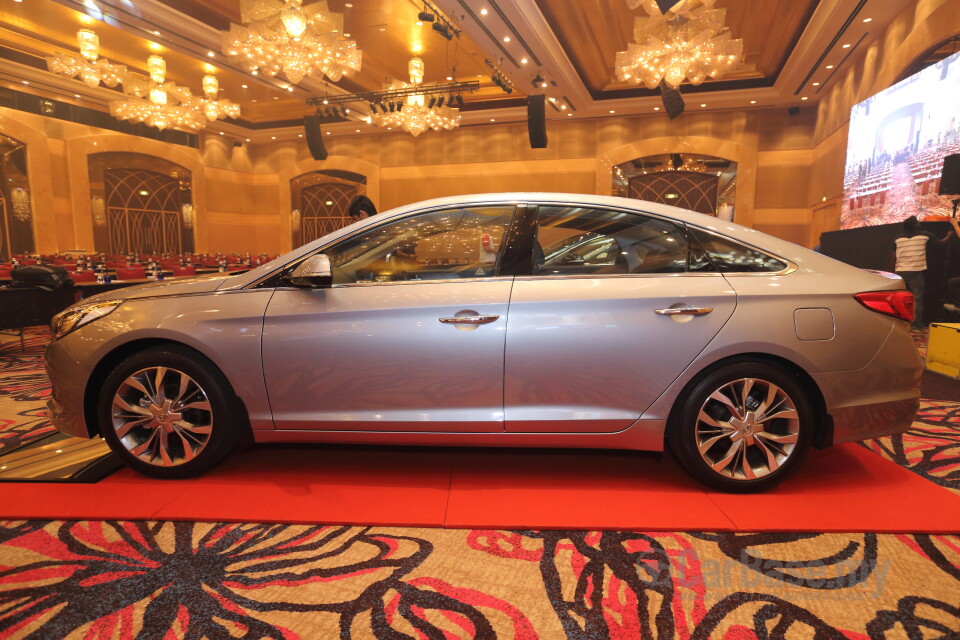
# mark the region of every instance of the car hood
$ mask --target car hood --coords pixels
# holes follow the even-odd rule
[[[152,297],[184,295],[212,292],[232,276],[222,273],[212,273],[186,278],[180,278],[146,283],[106,292],[85,298],[81,302],[86,303],[104,300],[133,299]]]

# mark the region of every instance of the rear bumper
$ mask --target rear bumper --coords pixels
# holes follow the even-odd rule
[[[813,378],[823,392],[827,410],[833,422],[833,445],[901,433],[909,429],[919,408],[922,361],[906,324],[898,322],[885,342],[868,365],[859,370],[814,374]]]
[[[47,402],[48,417],[56,428],[64,434],[75,437],[90,438],[92,435],[86,424],[83,410],[84,406],[84,393],[87,381],[92,370],[78,363],[62,346],[59,341],[54,341],[47,348],[45,354],[45,368],[52,384],[51,398]]]

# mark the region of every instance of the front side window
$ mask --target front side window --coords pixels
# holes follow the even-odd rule
[[[735,241],[694,227],[689,227],[690,231],[703,247],[718,270],[723,273],[764,273],[779,272],[787,269],[788,264],[767,254]]]
[[[496,275],[505,236],[514,212],[514,205],[452,208],[421,214],[381,225],[329,247],[324,252],[331,260],[334,284],[474,278]]]
[[[677,225],[640,214],[580,207],[540,206],[538,212],[538,220],[533,265],[533,275],[632,274],[684,272],[688,270],[688,241]]]

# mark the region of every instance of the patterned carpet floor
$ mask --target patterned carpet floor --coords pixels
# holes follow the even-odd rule
[[[809,638],[858,640],[960,638],[960,535],[924,535],[667,532],[470,530],[179,522],[81,521],[0,521],[0,638],[161,639],[275,638],[279,640],[351,638],[414,639],[490,638],[594,640],[616,638],[755,640]],[[42,407],[49,389],[40,361],[48,333],[30,330],[24,352],[16,339],[0,336],[0,454],[53,431]],[[865,446],[955,493],[960,493],[960,401],[924,401],[913,428],[900,436],[864,442]]]

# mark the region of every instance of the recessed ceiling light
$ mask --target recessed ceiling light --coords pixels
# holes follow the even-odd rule
[[[346,3],[344,6],[347,8],[352,8],[354,5],[351,3]]]
[[[866,18],[861,22],[868,23],[872,21],[872,18]]]
[[[414,23],[418,26],[422,26],[423,24],[423,22],[419,20]]]
[[[825,68],[829,70],[829,69],[833,69],[834,67],[834,65],[827,65]]]
[[[820,86],[820,83],[819,82],[816,82],[812,83],[812,86]]]
[[[224,133],[225,132],[221,131],[220,130],[219,135],[223,136],[221,135],[224,135]]]
[[[293,92],[294,90],[293,86],[288,86],[287,89],[288,92]]]
[[[27,85],[31,84],[30,83],[29,81],[25,80],[24,81],[23,79],[22,84]]]
[[[332,132],[328,131],[324,133],[326,133],[326,135],[331,135],[331,133]]]
[[[756,100],[752,100],[751,99],[750,104],[756,104],[757,101]]]
[[[257,99],[252,99],[251,102],[256,103],[257,101]]]
[[[528,59],[526,58],[522,58],[521,60],[521,64],[526,64],[528,63]]]
[[[303,134],[298,134],[298,137],[301,138],[303,137]]]
[[[505,37],[504,36],[503,40],[505,43],[509,43],[511,40],[509,36]]]
[[[842,45],[842,48],[846,49],[851,47],[851,44],[847,43]]]
[[[609,111],[610,114],[614,114],[615,112],[616,111],[612,109],[610,110]]]
[[[212,58],[216,56],[215,52],[211,51],[207,51],[207,56]]]
[[[358,133],[360,132],[360,129],[358,129],[354,130]]]
[[[660,107],[654,107],[654,111],[659,111],[660,109]]]
[[[567,105],[563,104],[565,105],[561,105],[560,108],[561,110],[565,110],[567,109]]]
[[[707,106],[706,103],[701,103],[700,106],[702,108]]]
[[[490,118],[490,122],[496,122],[496,119],[494,118]]]
[[[344,108],[343,110],[345,114],[349,114],[350,113],[350,109],[348,108]]]
[[[276,136],[272,136],[271,138],[272,140],[276,140]]]
[[[484,8],[480,10],[480,14],[484,16],[488,14],[488,10],[485,8]]]
[[[279,100],[279,97],[277,96],[273,96],[274,101],[275,100]]]
[[[384,27],[380,27],[377,29],[381,32],[385,32],[386,30],[386,28]]]
[[[251,70],[251,75],[256,76],[258,75],[258,70],[253,70],[252,72]]]
[[[249,142],[252,141],[248,138],[244,139],[247,141],[245,142]]]
[[[541,87],[543,88],[547,88],[548,87],[548,83],[545,81],[541,83]]]
[[[800,100],[804,101],[808,100],[808,97],[806,96],[804,96],[800,98],[802,99]]]
[[[81,98],[81,95],[79,94],[74,94],[74,98]]]
[[[351,34],[349,33],[345,33],[342,35],[346,38],[352,37],[351,36]]]
[[[240,85],[245,89],[248,88],[248,85],[244,84]]]
[[[151,32],[151,33],[156,36],[161,36],[161,32],[155,30]]]
[[[453,79],[453,77],[451,76],[447,76],[446,79],[448,81],[452,81]]]
[[[571,117],[575,114],[571,113],[568,113],[567,116],[569,117]]]

